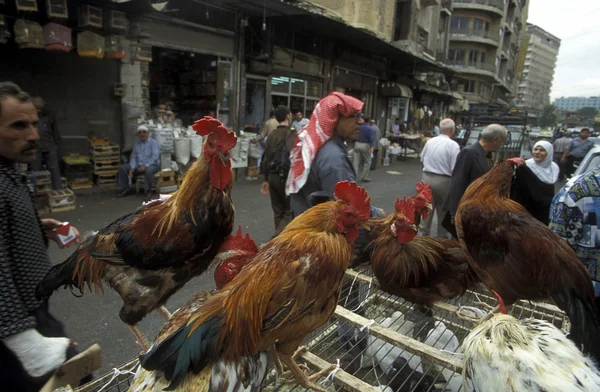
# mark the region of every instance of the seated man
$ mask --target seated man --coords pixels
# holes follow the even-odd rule
[[[152,188],[154,184],[154,174],[160,170],[160,157],[159,146],[157,141],[149,137],[148,128],[144,125],[140,125],[137,130],[138,141],[134,145],[129,162],[120,166],[118,174],[118,186],[121,190],[119,197],[127,195],[131,191],[129,176],[134,180],[137,175],[145,175],[145,187],[146,195],[150,196]]]

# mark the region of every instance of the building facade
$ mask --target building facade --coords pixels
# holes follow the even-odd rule
[[[453,88],[467,99],[472,104],[491,104],[508,105],[515,92],[516,82],[515,74],[519,49],[519,40],[525,21],[528,4],[527,0],[454,0],[449,32],[449,48],[447,61],[448,65],[460,73]]]
[[[594,97],[561,97],[556,99],[553,103],[556,107],[562,110],[567,111],[575,111],[581,109],[585,107],[592,107],[600,111],[600,96],[596,96]]]
[[[515,103],[518,108],[527,110],[530,117],[539,117],[544,107],[550,103],[550,93],[561,40],[537,26],[528,23],[521,50],[525,54],[521,56],[523,62],[520,75]]]

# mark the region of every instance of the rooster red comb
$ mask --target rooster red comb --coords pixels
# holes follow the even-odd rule
[[[193,128],[199,136],[213,135],[216,141],[222,141],[222,146],[225,151],[232,149],[237,144],[237,137],[234,133],[230,131],[218,120],[208,116],[205,117],[195,122]]]
[[[507,311],[503,300],[499,294],[496,291],[492,290],[492,292],[497,299],[499,303],[499,309],[502,314],[507,314]]]
[[[511,158],[507,159],[507,162],[511,162],[510,163],[515,165],[516,166],[520,166],[525,164],[525,160],[523,158],[517,157],[513,157],[515,158]]]
[[[395,202],[395,208],[396,212],[401,213],[412,223],[414,223],[415,209],[414,200],[410,199],[405,196],[403,199],[397,198]]]
[[[258,248],[253,239],[249,235],[247,232],[245,236],[243,236],[242,229],[241,224],[235,236],[231,235],[224,240],[219,249],[219,253],[233,250],[257,253],[258,252]]]
[[[416,186],[416,192],[421,194],[429,201],[427,202],[431,202],[432,198],[432,191],[430,187],[430,184],[426,184],[421,180]]]
[[[358,213],[360,217],[367,221],[370,216],[370,198],[365,189],[357,185],[355,182],[343,181],[336,184],[334,189],[334,193],[337,198],[344,201],[354,208]]]

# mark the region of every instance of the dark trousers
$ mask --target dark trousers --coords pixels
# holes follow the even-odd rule
[[[14,392],[38,392],[48,380],[49,376],[42,379],[32,379],[26,372],[17,358],[12,351],[7,348],[1,341],[0,343],[0,383],[2,390]],[[42,335],[48,337],[66,337],[63,324],[50,314],[48,308],[48,303],[44,302],[39,308],[32,312],[36,320],[36,329]],[[67,359],[74,357],[79,352],[74,348],[67,349]],[[81,381],[82,384],[91,380],[91,375]]]
[[[53,190],[58,190],[62,189],[62,184],[59,166],[58,154],[56,149],[47,150],[38,149],[36,159],[32,166],[32,171],[40,171],[44,169],[44,166],[51,174],[51,180]]]
[[[571,155],[567,155],[566,161],[564,165],[564,172],[567,178],[571,177],[575,170],[574,164],[575,162],[579,162],[583,159],[581,158],[577,158]]]
[[[150,165],[146,167],[145,172],[141,172],[137,169],[134,170],[133,177],[133,181],[135,182],[137,176],[141,175],[145,175],[145,188],[146,192],[150,192],[153,188],[155,179],[154,174],[160,170],[159,165]],[[118,187],[122,190],[129,189],[129,181],[128,177],[130,168],[129,164],[124,164],[120,166],[118,173]]]
[[[285,183],[279,175],[275,173],[269,173],[268,178],[271,204],[274,216],[275,232],[275,236],[279,234],[292,219],[291,216],[290,197],[285,194]]]
[[[374,149],[373,154],[373,158],[372,158],[370,170],[375,170],[377,166],[378,154],[379,150],[378,149]]]
[[[565,179],[565,165],[561,162],[561,158],[563,154],[564,153],[556,153],[555,151],[554,155],[553,160],[557,165],[559,168],[559,172],[558,181],[561,181]]]

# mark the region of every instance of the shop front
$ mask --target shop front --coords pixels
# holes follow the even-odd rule
[[[406,124],[409,119],[409,106],[413,96],[412,89],[405,85],[393,82],[385,82],[381,84],[379,91],[380,96],[387,98],[387,110],[385,124],[385,128],[386,132],[390,132],[392,130],[392,126],[395,122],[397,118],[400,120],[402,124]]]
[[[378,81],[377,76],[355,71],[342,67],[336,66],[332,76],[334,85],[336,90],[359,99],[364,102],[363,113],[372,118],[375,114],[375,104]]]

